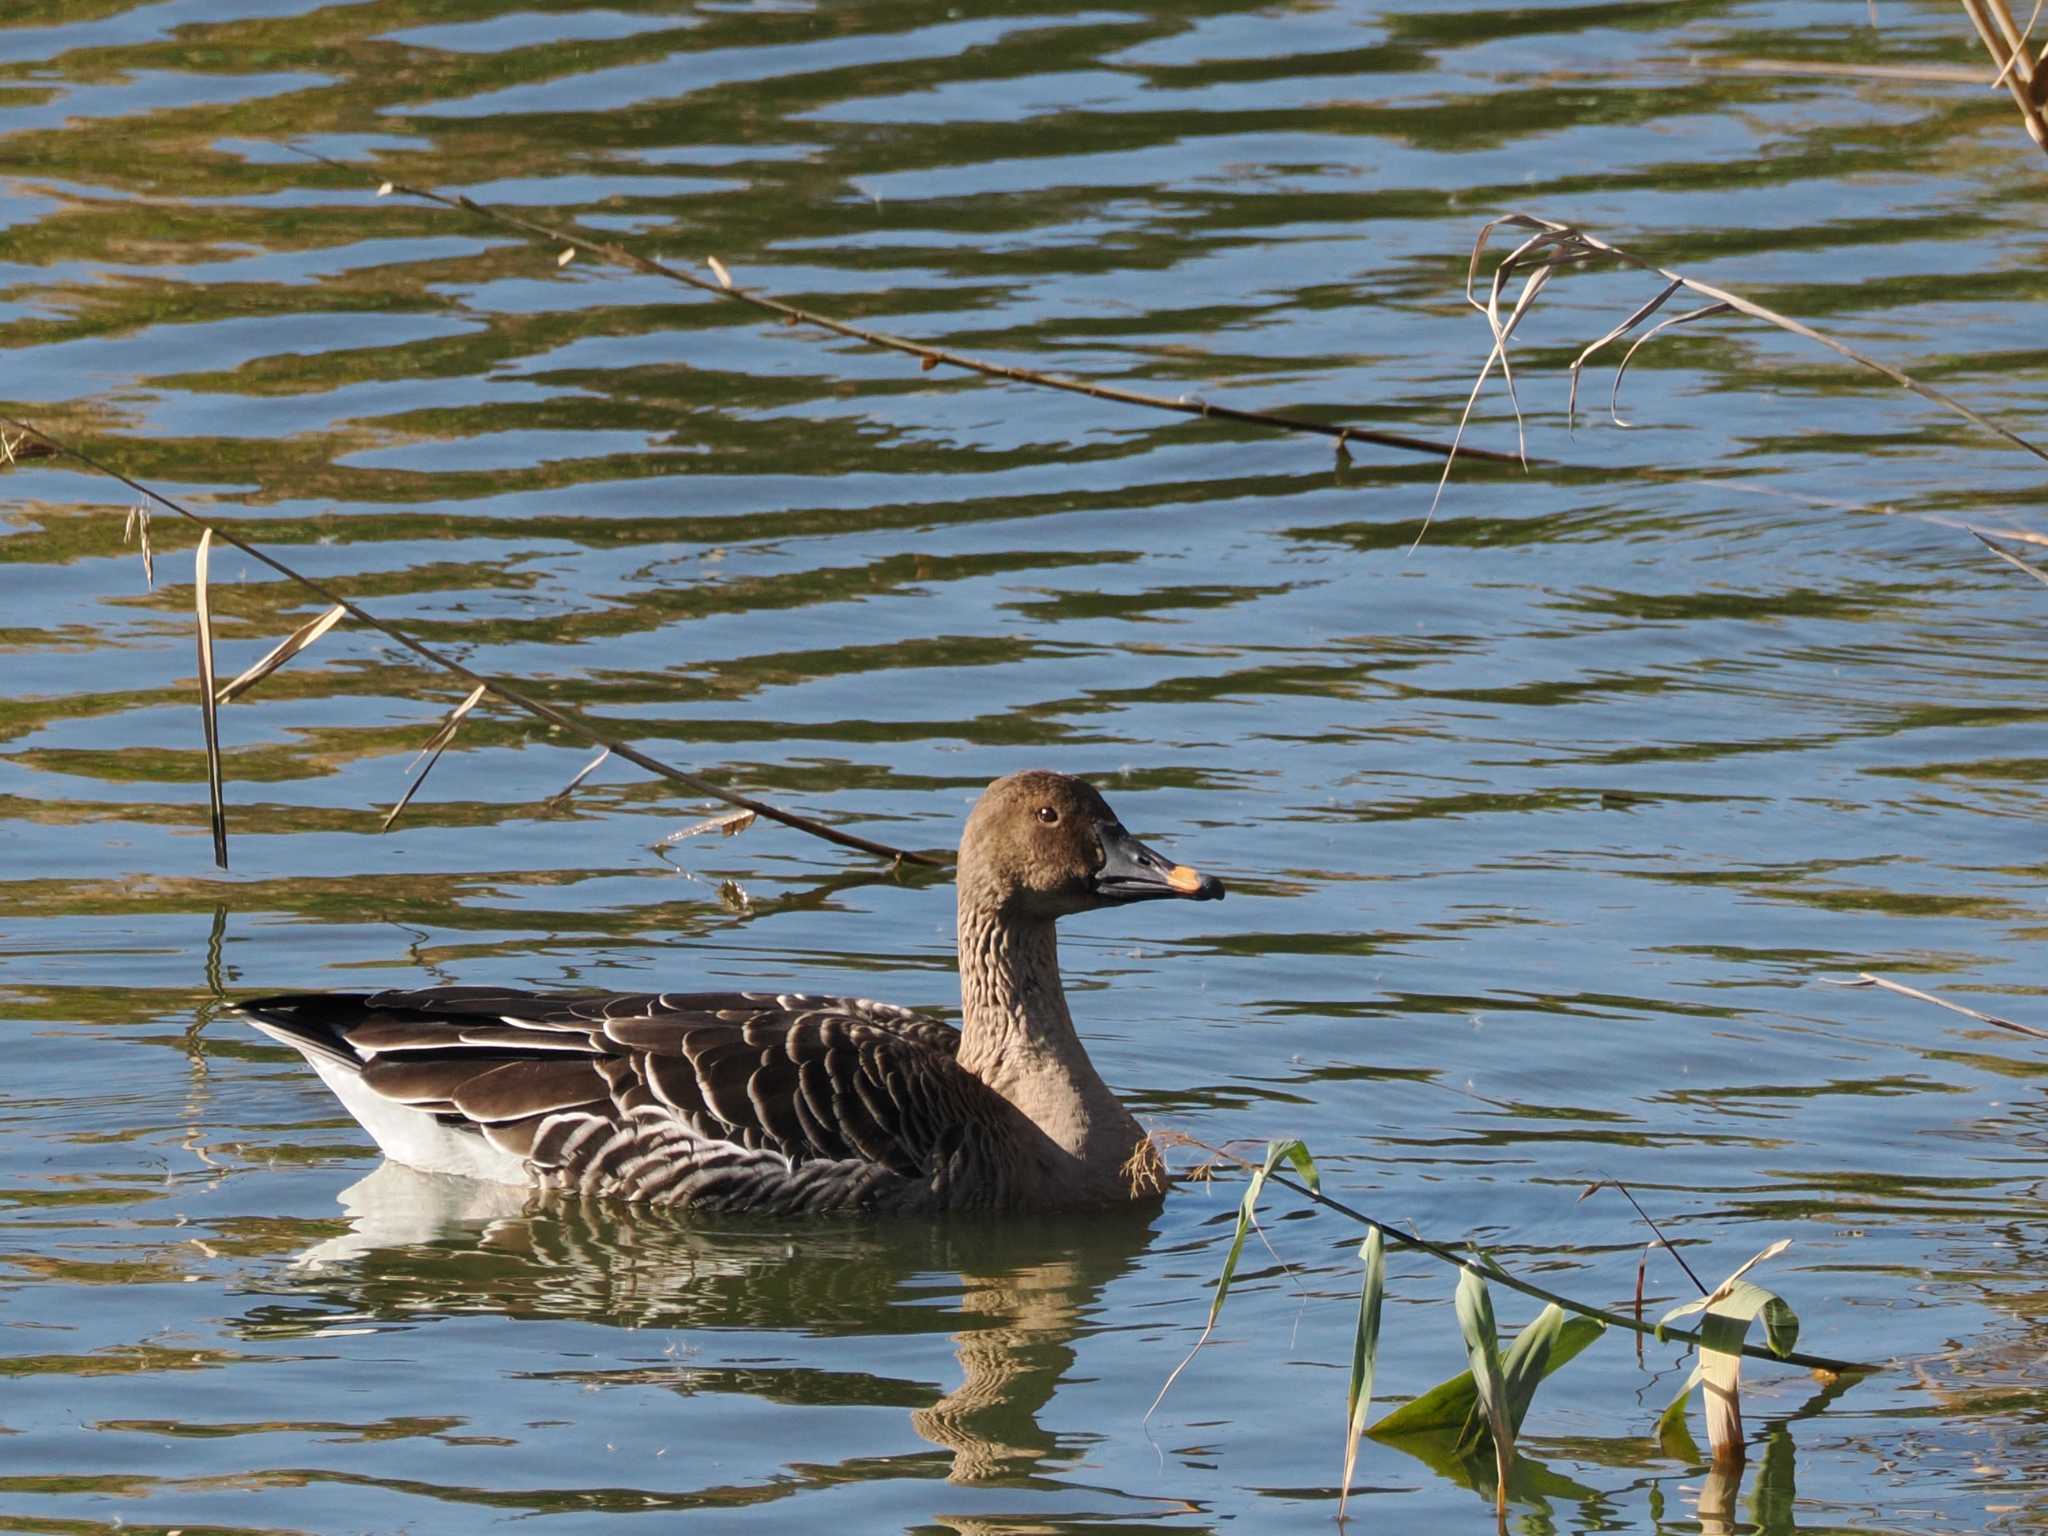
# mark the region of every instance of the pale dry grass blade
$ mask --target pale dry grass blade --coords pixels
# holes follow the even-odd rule
[[[214,685],[215,670],[210,616],[209,571],[212,534],[210,529],[203,533],[195,554],[195,608],[200,694],[207,764],[213,855],[217,868],[228,869],[227,840],[217,715]]]
[[[1745,1278],[1751,1270],[1788,1249],[1790,1239],[1779,1239],[1735,1270],[1706,1297],[1669,1310],[1659,1321],[1659,1328],[1679,1317],[1702,1313],[1697,1364],[1683,1389],[1659,1421],[1660,1434],[1675,1415],[1682,1424],[1685,1403],[1693,1386],[1702,1385],[1710,1448],[1717,1465],[1739,1464],[1744,1456],[1740,1395],[1741,1362],[1749,1325],[1760,1316],[1764,1321],[1768,1348],[1781,1359],[1790,1353],[1800,1331],[1797,1316],[1783,1299]]]
[[[1148,1422],[1178,1378],[1210,1339],[1232,1285],[1247,1237],[1255,1224],[1255,1210],[1264,1186],[1284,1157],[1300,1167],[1305,1163],[1312,1169],[1305,1146],[1297,1140],[1269,1143],[1263,1164],[1254,1170],[1241,1201],[1233,1237],[1220,1272],[1210,1310],[1203,1328],[1191,1350],[1166,1379],[1144,1417]]]
[[[655,851],[665,850],[688,839],[716,832],[728,838],[738,835],[754,825],[757,818],[752,811],[741,811],[705,819],[665,836],[652,846]]]
[[[1854,979],[1821,978],[1826,984],[1850,988],[1874,987],[1930,1004],[1989,1025],[2034,1038],[2048,1039],[2048,1031],[1972,1008],[1904,984],[1869,973],[1859,973]]]
[[[1713,317],[1730,312],[1730,306],[1720,303],[1713,303],[1663,320],[1635,340],[1628,349],[1616,370],[1610,393],[1610,417],[1618,427],[1627,428],[1634,425],[1620,417],[1618,407],[1619,390],[1636,353],[1646,344],[1667,330],[1695,321]]]
[[[2015,66],[2026,57],[2025,47],[2030,43],[2032,33],[2048,0],[2036,0],[2035,6],[2022,30],[2019,45],[2015,47],[2012,57],[1993,80],[1993,88],[2006,84]],[[2043,58],[2048,58],[2048,50],[2044,50]],[[2042,61],[2036,60],[2037,65]]]
[[[1477,400],[1497,361],[1507,375],[1505,346],[1549,275],[1570,266],[1606,261],[1652,273],[1664,280],[1665,289],[1588,347],[1574,365],[1574,376],[1590,357],[1640,324],[1682,289],[1709,301],[1705,306],[1664,324],[1682,323],[1729,310],[1785,331],[1827,349],[1942,407],[2027,453],[2048,463],[2048,451],[1945,393],[1802,322],[1739,295],[1659,265],[1570,225],[1524,213],[1509,213],[1487,221],[1478,232],[1468,266],[1466,301],[1486,314],[1493,342],[1463,409],[1429,514],[1434,515]],[[1473,294],[1484,256],[1497,234],[1504,230],[1531,232],[1494,265],[1483,302]],[[1501,319],[1502,293],[1518,275],[1523,279],[1521,292],[1508,318]],[[1519,433],[1522,416],[1511,391]]]
[[[611,756],[611,748],[605,747],[587,764],[559,791],[544,802],[544,808],[551,808],[563,802],[599,767]]]
[[[455,734],[461,722],[485,696],[487,688],[480,684],[452,709],[416,755],[407,772],[423,758],[427,759],[403,795],[383,820],[379,831],[387,831],[422,786]]]
[[[342,620],[346,613],[344,606],[336,605],[302,626],[218,691],[215,702],[225,704],[246,693],[258,683],[316,642]]]
[[[1682,289],[1682,283],[1674,278],[1663,290],[1585,348],[1569,369],[1569,390],[1567,406],[1567,431],[1575,431],[1576,402],[1583,368],[1592,356],[1612,342],[1627,334],[1643,321],[1656,312],[1673,296]]]
[[[2040,568],[2002,548],[1983,532],[1973,527],[1968,530],[1997,557],[2042,583],[2048,586],[2048,573],[2044,573]],[[2028,542],[2048,542],[2031,536]]]
[[[154,592],[154,566],[153,549],[150,534],[150,511],[146,506],[136,505],[129,509],[123,535],[124,544],[134,541],[139,534],[141,554],[144,566],[146,590]]]

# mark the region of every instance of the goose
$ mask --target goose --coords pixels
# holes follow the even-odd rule
[[[956,878],[962,1030],[900,1006],[859,998],[757,993],[553,994],[476,987],[266,996],[238,1005],[247,1023],[298,1050],[391,1160],[431,1172],[590,1197],[719,1211],[777,1214],[1063,1211],[1157,1201],[1165,1191],[1164,1171],[1142,1128],[1095,1070],[1076,1031],[1061,982],[1054,927],[1063,916],[1155,899],[1220,900],[1222,882],[1164,857],[1130,835],[1100,793],[1082,779],[1040,769],[999,778],[980,796],[962,832]]]

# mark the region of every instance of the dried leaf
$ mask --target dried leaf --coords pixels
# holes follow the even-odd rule
[[[557,261],[558,267],[565,267],[575,259],[577,253],[574,247],[566,247],[558,254]]]
[[[705,259],[722,287],[729,291],[733,289],[734,283],[728,270],[716,256],[710,256]]]
[[[479,684],[445,717],[440,725],[416,755],[408,770],[419,764],[420,758],[431,753],[401,798],[383,820],[379,831],[387,831],[422,786],[448,744],[452,740],[461,721],[481,700],[487,692],[487,685]]]
[[[195,613],[203,730],[205,740],[214,862],[222,870],[228,869],[227,841],[214,683],[215,675],[208,586],[212,529],[204,530],[195,555]]]
[[[319,616],[303,625],[216,693],[216,703],[225,704],[244,694],[263,679],[321,638],[345,616],[347,609],[337,604]]]
[[[394,182],[386,181],[380,184],[375,195],[380,198],[390,196],[395,190]]]

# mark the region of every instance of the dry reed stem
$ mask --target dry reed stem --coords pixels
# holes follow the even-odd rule
[[[1729,60],[1691,60],[1691,67],[1703,73],[1733,73],[1775,76],[1864,79],[1879,82],[1916,83],[1980,87],[1997,83],[1982,70],[1957,67],[1854,64],[1763,58]]]
[[[202,721],[205,742],[214,863],[222,870],[228,869],[227,839],[214,677],[215,673],[209,602],[209,567],[213,529],[206,528],[195,552],[195,620]]]
[[[1647,1227],[1652,1231],[1654,1240],[1650,1247],[1662,1247],[1670,1253],[1696,1289],[1705,1294],[1707,1289],[1679,1250],[1669,1242],[1655,1220],[1651,1218],[1632,1192],[1622,1181],[1611,1178],[1603,1178],[1584,1189],[1577,1199],[1582,1202],[1604,1188],[1612,1188],[1624,1197]],[[1642,1277],[1638,1276],[1638,1315],[1640,1315],[1640,1296]]]
[[[1386,430],[1337,425],[1284,414],[1220,405],[1204,400],[1150,394],[990,361],[824,315],[733,284],[727,267],[715,257],[707,259],[716,277],[710,279],[607,242],[572,233],[456,195],[387,180],[378,186],[379,197],[395,192],[466,213],[563,248],[562,264],[573,254],[584,254],[691,287],[702,293],[744,305],[791,325],[806,325],[870,345],[917,358],[923,371],[944,365],[986,377],[1077,394],[1104,401],[1335,439],[1340,451],[1349,442],[1368,443],[1447,458],[1461,451],[1470,457],[1506,463],[1517,462],[1517,456],[1488,450],[1460,449],[1459,445]],[[362,174],[354,167],[294,144],[286,147],[308,159],[351,174]]]
[[[2017,26],[2004,0],[1961,0],[1962,6],[1998,70],[1994,84],[2003,83],[2013,99],[2029,136],[2048,153],[2048,69],[2043,69],[2048,53],[2039,58],[2028,52],[2028,36],[2039,14],[2038,6],[2025,31]]]
[[[931,867],[943,867],[951,861],[933,854],[896,848],[725,789],[697,775],[676,768],[604,732],[576,712],[542,701],[503,681],[487,677],[433,649],[351,601],[325,583],[300,572],[234,532],[213,525],[183,505],[82,450],[25,421],[0,414],[0,424],[24,432],[190,522],[315,595],[344,610],[351,619],[383,635],[421,659],[485,690],[493,697],[601,747],[652,774],[683,786],[694,794],[738,807],[834,844],[884,858]]]
[[[2022,559],[2001,547],[1981,530],[1972,527],[1967,530],[1996,556],[2020,570],[2039,582],[2048,585],[2048,574],[2032,563]],[[2006,531],[2004,536],[2020,538],[2029,543],[2048,544],[2048,540],[2038,535],[2027,535]]]
[[[2032,33],[2042,14],[2044,6],[2048,6],[2048,0],[2037,0],[2021,35],[2021,46],[2015,48],[2012,57],[1993,80],[1993,88],[2006,83],[2015,68],[2024,57],[2024,46],[2031,38]],[[2042,57],[2048,60],[2048,48],[2044,48]]]
[[[1921,990],[1868,973],[1858,973],[1854,979],[1821,978],[1826,984],[1848,988],[1876,987],[1903,996],[1928,1003],[1990,1025],[2034,1038],[2048,1039],[2048,1031],[1974,1009]]]
[[[1470,391],[1428,516],[1434,517],[1473,409],[1497,363],[1506,379],[1520,435],[1523,423],[1509,365],[1508,344],[1535,299],[1555,274],[1569,267],[1611,262],[1649,272],[1666,280],[1663,290],[1587,346],[1571,366],[1571,405],[1575,408],[1580,373],[1596,354],[1640,325],[1680,291],[1690,291],[1709,301],[1705,307],[1664,322],[1664,327],[1732,310],[1818,344],[1952,412],[2047,463],[2048,451],[1982,415],[1953,397],[1792,318],[1739,295],[1673,271],[1568,224],[1517,212],[1489,220],[1478,232],[1468,266],[1466,302],[1486,316],[1493,339],[1491,349]],[[1494,266],[1484,300],[1474,295],[1482,259],[1496,232],[1506,228],[1531,232]],[[1501,312],[1508,285],[1519,275],[1522,285],[1506,317]]]
[[[313,644],[337,624],[346,614],[346,608],[336,605],[302,626],[218,691],[215,702],[225,704],[247,692],[259,682]]]

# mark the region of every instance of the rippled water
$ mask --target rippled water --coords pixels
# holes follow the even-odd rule
[[[1793,1237],[1770,1271],[1820,1353],[1898,1363],[1840,1393],[1768,1365],[1748,1373],[1752,1463],[1734,1517],[1772,1531],[2035,1528],[2044,1513],[2040,1214],[2048,1131],[2033,1045],[1902,999],[1818,982],[1868,968],[2039,1022],[2041,631],[2048,599],[1948,522],[2022,523],[2041,498],[2040,464],[1792,338],[1719,320],[1641,353],[1613,428],[1602,379],[1567,437],[1563,366],[1652,287],[1591,273],[1554,284],[1518,355],[1535,471],[1462,464],[1424,534],[1438,463],[1033,391],[881,354],[374,189],[387,176],[489,201],[919,340],[1127,387],[1445,437],[1486,344],[1459,291],[1477,224],[1510,207],[1569,218],[1826,326],[2037,436],[2048,399],[2040,172],[2002,94],[1713,69],[1737,59],[1976,64],[1950,6],[1767,4],[1085,9],[51,0],[0,20],[0,312],[5,410],[59,430],[476,667],[603,718],[666,760],[895,844],[946,846],[982,782],[1031,763],[1093,775],[1136,829],[1231,882],[1222,907],[1132,910],[1067,925],[1069,983],[1099,1063],[1149,1121],[1216,1143],[1302,1135],[1344,1197],[1607,1305],[1630,1297],[1644,1229],[1592,1179],[1623,1176],[1704,1274]],[[0,1526],[30,1531],[620,1528],[623,1515],[712,1509],[718,1529],[1310,1529],[1334,1514],[1357,1231],[1277,1197],[1218,1333],[1147,1425],[1144,1410],[1202,1325],[1237,1187],[1180,1191],[1153,1220],[780,1228],[536,1207],[386,1169],[303,1066],[215,1011],[223,995],[422,980],[620,987],[803,983],[951,1008],[951,890],[773,827],[650,850],[705,807],[614,763],[548,810],[589,750],[507,711],[481,710],[389,834],[409,756],[464,687],[349,627],[222,715],[233,873],[211,869],[191,632],[192,537],[160,515],[149,592],[114,481],[47,461],[0,480],[0,1040]],[[1519,1529],[1726,1528],[1649,1429],[1689,1362],[1608,1338],[1537,1398],[1512,1515]],[[1353,1511],[1401,1530],[1491,1519],[1470,1470],[1368,1443]],[[1379,1393],[1405,1398],[1462,1366],[1444,1272],[1397,1256]],[[222,665],[239,668],[321,604],[227,550],[212,571]],[[1473,440],[1513,445],[1497,388]],[[1652,1294],[1689,1294],[1660,1256]]]

